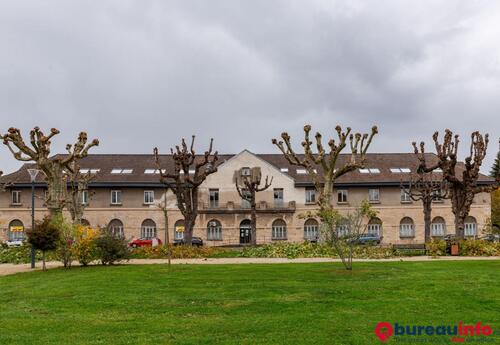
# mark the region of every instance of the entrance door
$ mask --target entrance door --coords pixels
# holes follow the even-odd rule
[[[247,220],[243,220],[240,224],[240,244],[246,244],[251,242],[251,224],[250,220],[246,219]]]

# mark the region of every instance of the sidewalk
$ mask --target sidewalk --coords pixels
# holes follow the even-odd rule
[[[341,259],[321,258],[299,258],[295,259],[277,258],[213,258],[211,259],[173,259],[171,264],[276,264],[299,263],[341,262]],[[391,262],[402,261],[406,262],[435,261],[453,261],[476,260],[500,260],[500,256],[490,257],[472,257],[450,256],[434,258],[429,256],[416,256],[412,257],[407,257],[383,259],[353,259],[353,262]],[[0,276],[8,275],[17,273],[33,271],[30,267],[30,264],[0,264]],[[136,265],[155,264],[167,264],[167,259],[132,259],[122,264]],[[62,263],[55,261],[47,262],[47,269],[62,267]],[[37,262],[35,270],[41,270],[41,262]],[[76,261],[73,266],[79,266]]]

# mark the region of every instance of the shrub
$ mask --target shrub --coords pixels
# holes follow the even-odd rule
[[[98,258],[97,252],[96,241],[99,235],[99,230],[98,230],[85,226],[78,225],[76,229],[75,234],[75,241],[72,248],[75,259],[78,260],[81,265],[86,266],[90,263]]]
[[[432,241],[426,244],[426,247],[428,255],[433,256],[445,256],[446,254],[446,243],[444,240],[434,239]]]
[[[103,265],[111,265],[118,261],[127,260],[130,258],[130,253],[128,249],[126,240],[115,236],[107,231],[103,230],[100,234],[95,240],[96,252],[98,258]]]
[[[464,256],[496,256],[500,255],[500,243],[486,242],[488,241],[470,239],[466,239],[459,242],[459,255]]]
[[[36,249],[42,251],[42,256],[43,270],[46,270],[46,264],[45,255],[46,251],[52,250],[56,249],[58,242],[60,238],[60,233],[59,229],[55,223],[53,223],[49,217],[45,217],[42,222],[36,222],[34,229],[30,229],[26,231],[27,237],[27,241]]]
[[[65,268],[70,268],[73,260],[73,247],[75,235],[75,225],[64,221],[63,217],[59,217],[51,221],[59,230],[60,234],[60,238],[57,244],[56,255],[58,260],[62,262]]]

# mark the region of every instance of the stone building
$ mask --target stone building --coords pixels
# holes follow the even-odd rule
[[[217,172],[209,176],[200,188],[199,209],[194,235],[202,238],[206,245],[232,245],[250,242],[250,211],[247,202],[241,200],[234,185],[235,170],[245,174],[246,168],[260,167],[263,176],[273,177],[272,187],[257,194],[257,243],[267,243],[277,241],[302,241],[315,238],[318,233],[318,222],[314,219],[305,219],[301,215],[316,208],[314,187],[305,170],[291,165],[280,154],[254,154],[245,150],[235,155],[220,155]],[[171,239],[183,237],[183,218],[176,206],[175,196],[169,191],[165,194],[164,186],[160,182],[153,155],[113,154],[90,155],[81,161],[82,172],[96,174],[82,200],[86,205],[84,220],[93,226],[108,227],[118,235],[130,238],[157,236],[164,240],[167,227]],[[378,212],[377,218],[370,221],[368,231],[380,234],[385,244],[422,243],[424,239],[424,223],[421,203],[411,201],[401,187],[401,181],[407,181],[411,172],[415,170],[418,162],[414,154],[392,153],[388,154],[368,154],[366,168],[351,172],[337,180],[334,192],[334,207],[342,212],[352,211],[363,199],[367,199]],[[17,171],[0,179],[9,183],[4,191],[0,192],[0,240],[24,238],[24,228],[31,225],[31,185],[27,169],[34,165],[26,164]],[[489,193],[476,195],[465,229],[466,236],[478,236],[491,211]],[[454,232],[453,217],[449,200],[442,200],[433,204],[432,236],[437,237]],[[46,187],[40,173],[35,183],[35,213],[38,220],[48,213],[43,201]],[[160,160],[166,169],[173,169],[173,161],[169,155],[163,155]],[[167,200],[168,226],[160,206]],[[488,184],[493,181],[488,177],[481,174],[479,184]],[[428,159],[437,159],[430,153]],[[350,157],[341,155],[341,161]]]

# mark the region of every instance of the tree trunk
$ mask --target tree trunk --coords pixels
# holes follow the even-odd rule
[[[187,246],[191,246],[192,244],[193,230],[196,218],[196,216],[192,214],[185,217],[185,218],[184,241]]]
[[[424,222],[424,235],[425,243],[427,243],[431,241],[431,224],[432,204],[432,200],[428,201],[423,200],[423,204]]]
[[[257,242],[257,235],[256,226],[257,224],[256,209],[255,191],[252,196],[251,203],[251,244],[256,246]]]
[[[463,239],[464,237],[465,217],[455,216],[455,233],[458,238]]]

